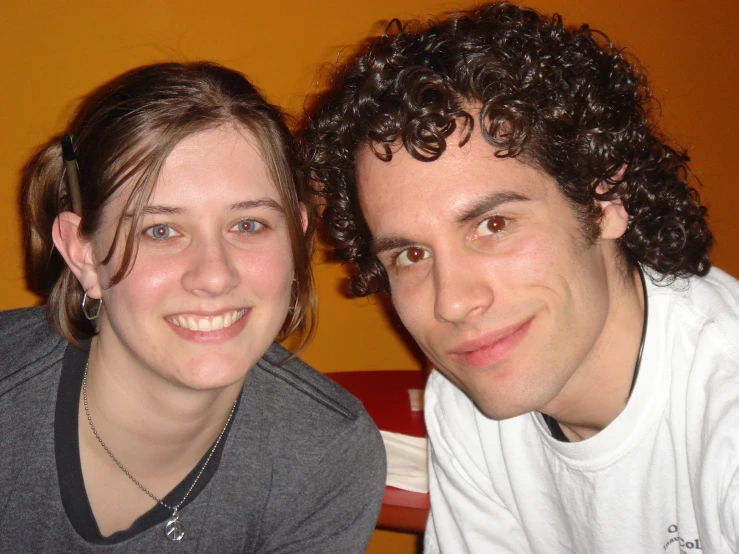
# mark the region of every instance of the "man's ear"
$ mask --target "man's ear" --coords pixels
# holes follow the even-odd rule
[[[300,218],[301,223],[301,227],[304,233],[306,232],[308,224],[308,220],[307,209],[303,202],[299,202]]]
[[[620,238],[626,232],[629,222],[629,216],[620,199],[608,201],[599,201],[602,213],[602,217],[600,221],[601,233],[599,238],[614,240]]]
[[[603,215],[600,222],[601,230],[601,238],[614,240],[620,238],[625,232],[628,226],[629,220],[629,216],[624,207],[621,198],[608,201],[598,201]],[[617,182],[623,179],[627,166],[623,164],[612,178],[612,179]],[[606,186],[602,184],[597,188],[597,192],[602,194],[608,190]]]
[[[92,242],[84,240],[79,232],[81,218],[73,212],[62,212],[54,221],[52,232],[52,238],[55,246],[62,256],[70,269],[75,275],[90,298],[99,300],[102,296],[102,288],[100,284],[94,255]]]

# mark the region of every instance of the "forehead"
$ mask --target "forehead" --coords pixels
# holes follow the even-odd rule
[[[155,203],[165,198],[187,200],[191,202],[226,196],[241,195],[269,197],[279,201],[277,188],[273,181],[256,137],[248,129],[225,126],[196,133],[185,138],[177,144],[165,161],[153,190],[150,202]]]
[[[565,202],[553,179],[540,170],[515,159],[495,157],[495,150],[478,132],[474,132],[468,142],[460,147],[457,136],[453,135],[447,143],[447,148],[439,159],[431,162],[415,160],[403,147],[395,152],[390,163],[377,158],[368,146],[357,155],[356,178],[361,208],[373,234],[394,231],[397,226],[452,219],[455,214],[463,213],[481,198],[497,193],[508,193],[528,198],[533,202]]]

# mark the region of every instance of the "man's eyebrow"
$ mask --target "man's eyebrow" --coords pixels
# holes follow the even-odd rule
[[[509,191],[501,191],[484,196],[463,209],[455,218],[456,222],[460,224],[468,223],[489,212],[494,210],[499,206],[511,202],[519,202],[530,201],[531,198],[517,192]]]
[[[417,244],[401,237],[389,236],[391,237],[386,237],[377,239],[373,239],[371,247],[372,254],[376,256],[383,252],[411,246]]]
[[[463,210],[454,218],[457,224],[463,224],[473,220],[493,210],[503,204],[510,202],[518,202],[529,201],[532,199],[520,193],[511,191],[503,191],[490,194],[483,197],[474,202]],[[372,254],[376,256],[385,251],[407,248],[418,244],[414,242],[399,236],[390,236],[373,239],[371,247]]]

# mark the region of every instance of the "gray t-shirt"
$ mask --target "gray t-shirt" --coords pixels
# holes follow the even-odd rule
[[[384,490],[385,458],[382,440],[372,420],[354,397],[298,359],[278,366],[289,354],[275,344],[248,373],[239,407],[224,446],[217,470],[203,490],[183,508],[181,516],[187,527],[186,537],[178,544],[165,538],[163,525],[156,525],[116,545],[95,545],[84,540],[72,526],[62,503],[54,450],[54,415],[63,357],[69,343],[48,332],[42,307],[0,313],[0,552],[148,552],[341,553],[364,553],[376,520]]]

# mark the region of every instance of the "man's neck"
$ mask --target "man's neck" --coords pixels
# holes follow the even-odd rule
[[[634,269],[626,280],[616,276],[612,281],[609,315],[596,344],[557,397],[540,411],[558,422],[565,436],[572,442],[584,440],[593,436],[610,424],[625,408],[629,395],[640,350],[644,321],[645,302],[640,273]]]

